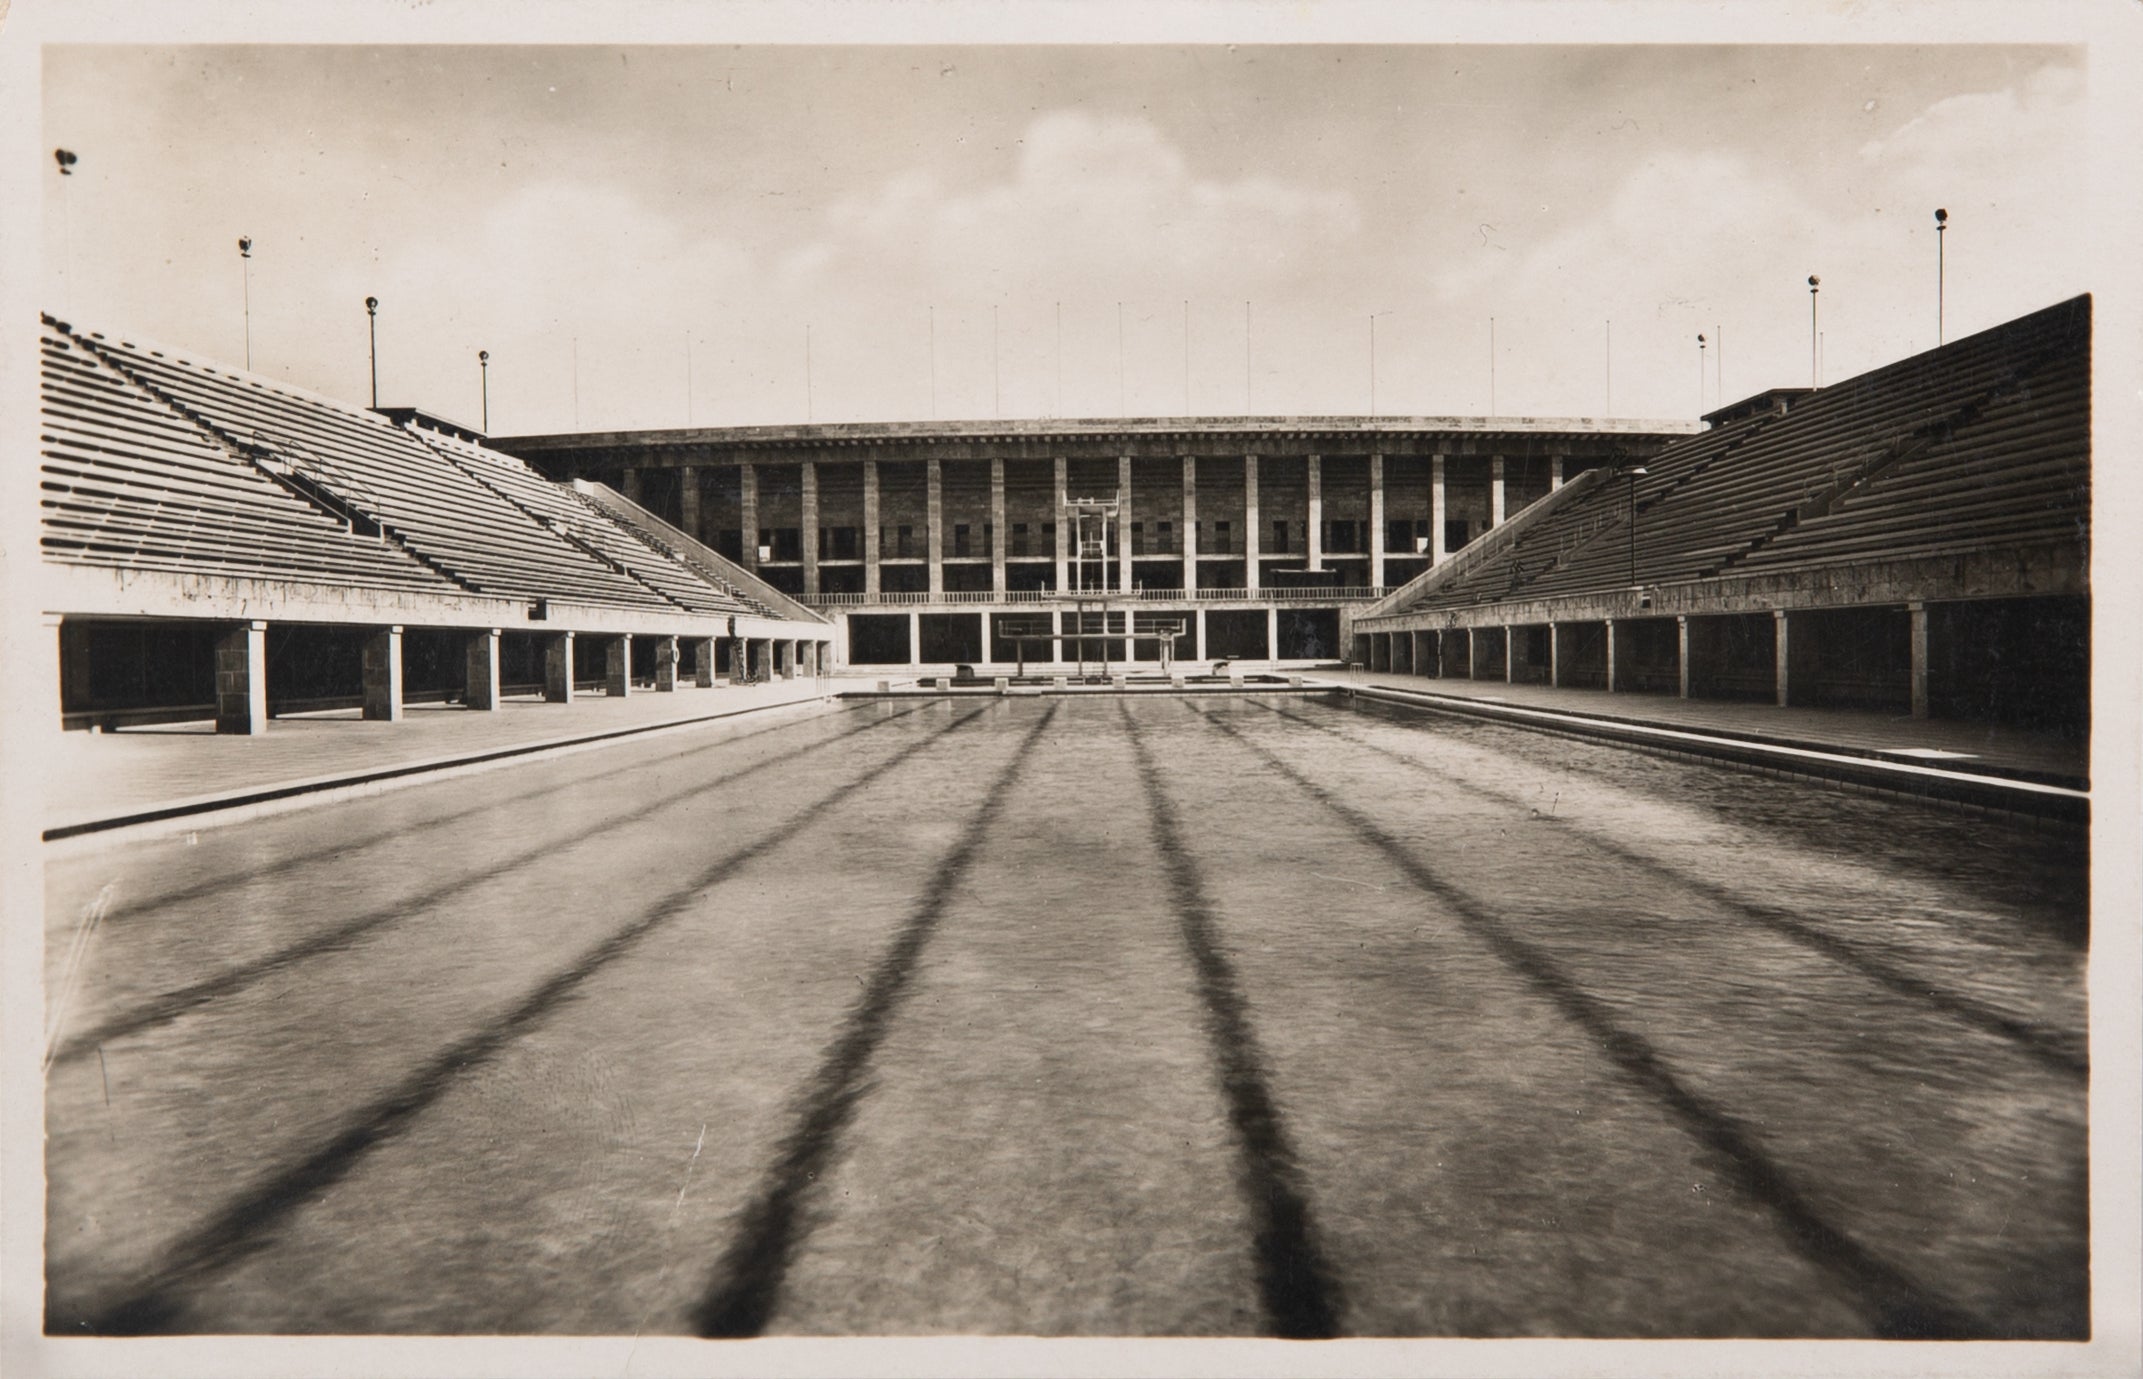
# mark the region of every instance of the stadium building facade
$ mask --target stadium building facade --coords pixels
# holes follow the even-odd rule
[[[1344,655],[1343,609],[1373,600],[1444,560],[1584,473],[1650,457],[1692,425],[1596,420],[1242,417],[748,427],[506,437],[491,442],[558,480],[600,483],[810,606],[840,618],[848,664],[908,669],[1067,663],[1074,632],[1117,634],[1090,650],[1107,658],[1329,662]],[[1110,509],[1085,552],[1067,509],[1085,503]]]

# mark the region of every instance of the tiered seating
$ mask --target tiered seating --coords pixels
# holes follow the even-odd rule
[[[2066,317],[2053,321],[2046,362],[1984,400],[1984,405],[1944,436],[1846,493],[1832,509],[1804,520],[1738,566],[1743,569],[1776,568],[1783,565],[1964,551],[1988,544],[2080,540],[2089,522],[2089,306],[2079,302]]]
[[[1628,521],[1632,490],[1617,479],[1558,508],[1498,556],[1425,593],[1415,607],[1450,607],[1504,599],[1593,593],[1636,583],[1655,584],[1802,564],[1976,548],[1991,542],[2081,538],[2088,507],[2088,300],[2079,299],[1803,397],[1785,415],[1744,419],[1675,445],[1645,463],[1649,474],[1636,481],[1634,544]]]
[[[452,583],[396,547],[362,535],[212,440],[161,401],[139,388],[47,319],[42,340],[42,550],[47,559],[74,564],[453,593]]]
[[[669,608],[669,601],[549,530],[391,423],[370,413],[99,336],[76,337],[230,446],[291,466],[299,475],[375,521],[411,552],[469,589],[500,596],[557,598],[592,604]]]
[[[576,487],[575,496],[602,512],[658,551],[691,570],[707,582],[731,593],[754,613],[766,617],[791,619],[811,614],[809,609],[790,600],[786,608],[773,605],[736,576],[721,556],[666,523],[598,485],[588,492],[585,485]],[[777,598],[787,599],[777,591],[772,591]]]
[[[554,531],[591,551],[596,557],[652,589],[679,606],[695,612],[715,614],[759,612],[727,587],[716,585],[614,521],[570,489],[544,478],[518,459],[452,437],[411,427],[410,432],[416,439]]]

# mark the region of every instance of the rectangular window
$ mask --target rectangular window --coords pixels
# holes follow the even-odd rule
[[[1163,522],[1157,523],[1157,549],[1160,554],[1173,554],[1177,553],[1174,541],[1174,532],[1172,522]]]
[[[1470,539],[1468,523],[1465,519],[1448,519],[1445,523],[1445,543],[1447,551],[1456,551],[1464,547]]]
[[[1026,523],[1014,523],[1012,527],[1011,548],[1010,554],[1016,557],[1024,557],[1028,555],[1028,527]]]
[[[966,557],[970,552],[970,529],[969,524],[954,524],[953,535],[953,549],[952,554],[957,557]]]
[[[896,552],[898,557],[907,558],[912,555],[912,544],[913,530],[911,525],[899,525],[896,529]]]
[[[1215,533],[1215,554],[1234,554],[1231,542],[1231,523],[1225,520],[1218,520],[1214,523]]]
[[[1140,522],[1133,522],[1130,527],[1131,553],[1135,556],[1150,553],[1144,537],[1144,525]]]
[[[1284,518],[1272,521],[1272,529],[1271,554],[1285,554],[1289,552],[1289,524]]]

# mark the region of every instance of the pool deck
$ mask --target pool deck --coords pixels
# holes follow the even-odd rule
[[[216,736],[205,723],[53,735],[42,762],[44,832],[47,840],[388,786],[432,774],[851,693],[871,693],[884,676],[867,673],[627,696],[577,695],[569,711],[531,699],[508,699],[497,713],[479,714],[440,705],[411,705],[400,723],[363,722],[353,709],[279,718],[259,737]],[[1787,770],[1794,756],[1834,755],[1878,763],[1886,772],[1986,782],[1986,793],[2012,790],[2018,781],[2081,795],[2089,772],[2087,747],[2052,735],[1984,724],[1912,719],[1885,713],[1810,709],[1347,670],[1286,670],[1309,684],[1344,688],[1452,710],[1501,715],[1543,726],[1554,725],[1700,755],[1734,755],[1734,744],[1747,744]]]

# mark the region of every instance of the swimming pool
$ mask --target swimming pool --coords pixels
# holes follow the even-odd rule
[[[153,843],[81,849],[48,867],[48,988],[67,1002],[47,1084],[50,1331],[804,1334],[2078,1336],[2088,1331],[2083,852],[2070,836],[1471,722],[1307,698],[1206,695],[878,701],[686,732]]]

